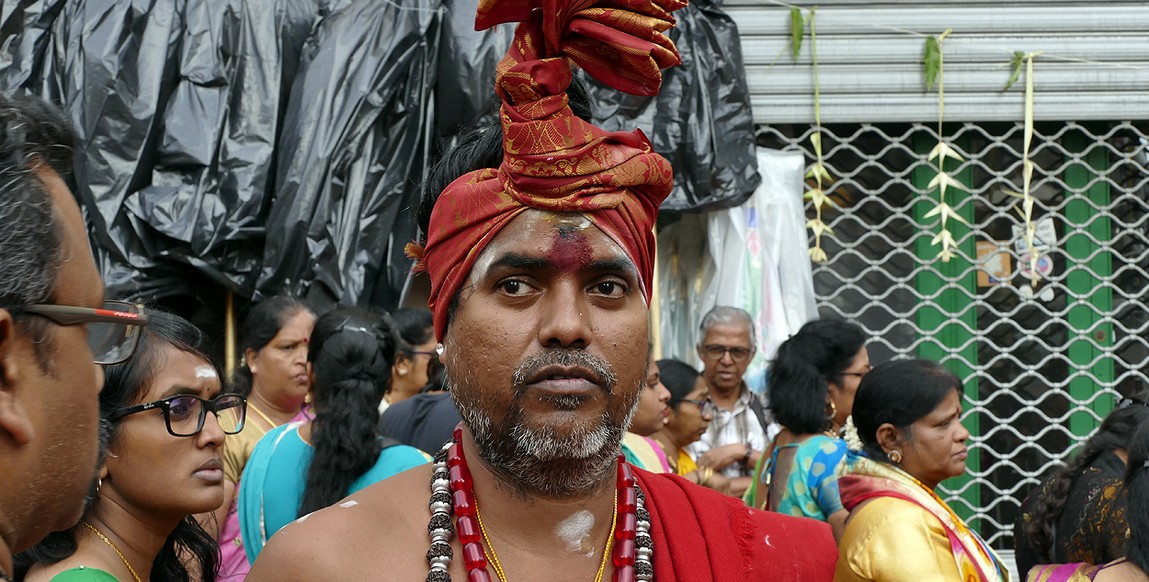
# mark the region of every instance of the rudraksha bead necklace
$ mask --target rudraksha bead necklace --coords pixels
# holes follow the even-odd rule
[[[499,580],[506,581],[493,550],[489,562],[483,543],[491,544],[480,521],[471,475],[461,445],[461,428],[456,428],[453,440],[445,444],[436,456],[432,474],[430,508],[432,514],[428,527],[431,544],[426,556],[430,569],[426,578],[427,582],[450,582],[449,568],[453,555],[450,541],[457,530],[462,547],[468,582],[492,582],[487,566],[494,567]],[[619,456],[615,497],[614,519],[597,580],[601,578],[606,564],[606,550],[613,543],[614,582],[653,581],[653,544],[649,533],[650,517],[644,507],[645,497],[631,469]],[[455,524],[450,523],[454,514]]]

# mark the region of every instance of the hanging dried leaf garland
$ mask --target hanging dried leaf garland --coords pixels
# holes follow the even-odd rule
[[[938,256],[943,262],[947,262],[952,258],[957,245],[952,233],[948,228],[950,218],[969,226],[969,223],[946,202],[946,193],[949,188],[959,189],[963,186],[945,171],[945,159],[950,158],[960,163],[965,161],[944,139],[942,125],[944,118],[944,59],[941,45],[953,29],[946,29],[941,35],[927,37],[925,44],[925,55],[923,60],[927,90],[932,89],[936,84],[938,92],[938,143],[930,152],[927,161],[936,164],[937,174],[928,184],[927,189],[938,189],[938,204],[922,218],[940,217],[940,230],[930,243],[935,246],[941,246]]]
[[[1012,62],[1012,72],[1005,88],[1007,90],[1014,84],[1020,75],[1023,63],[1025,68],[1025,99],[1023,145],[1023,160],[1022,171],[1023,189],[1021,193],[1007,191],[1007,193],[1021,199],[1020,208],[1015,207],[1024,223],[1024,232],[1023,239],[1028,249],[1028,256],[1023,258],[1028,262],[1031,285],[1035,289],[1040,278],[1037,267],[1040,254],[1035,245],[1036,227],[1033,217],[1034,199],[1031,192],[1033,165],[1030,154],[1034,125],[1033,117],[1034,111],[1033,61],[1035,57],[1041,55],[1042,51],[1026,53],[1015,52]]]
[[[814,106],[815,130],[810,139],[816,158],[815,163],[805,175],[806,181],[813,180],[814,184],[804,193],[804,199],[811,201],[815,211],[815,218],[808,221],[806,225],[812,232],[814,239],[814,246],[808,250],[811,260],[816,263],[827,262],[828,257],[821,244],[823,235],[833,235],[833,231],[822,219],[822,207],[834,205],[827,194],[827,187],[833,180],[824,164],[822,144],[822,131],[820,119],[820,92],[816,46],[815,6],[809,10],[809,16],[804,19],[799,8],[793,7],[790,12],[791,24],[791,45],[792,55],[796,58],[800,51],[805,27],[808,23],[810,30],[810,44],[814,89]]]

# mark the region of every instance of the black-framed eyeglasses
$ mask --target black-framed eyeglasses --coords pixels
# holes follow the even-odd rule
[[[701,399],[682,399],[678,401],[692,404],[698,407],[702,416],[709,416],[713,417],[717,410],[717,407],[709,397]]]
[[[121,301],[105,301],[102,308],[92,308],[47,304],[38,304],[4,307],[13,314],[26,314],[44,317],[59,325],[68,326],[84,324],[88,342],[95,363],[105,365],[117,364],[126,361],[134,353],[142,327],[148,325],[148,318],[133,304]]]
[[[745,362],[752,355],[753,350],[742,347],[731,347],[718,344],[707,344],[701,346],[701,350],[704,356],[712,360],[721,360],[728,352],[734,362]]]
[[[191,395],[178,395],[152,402],[120,408],[109,414],[108,421],[115,421],[128,415],[158,408],[162,410],[169,435],[180,437],[193,436],[202,431],[208,411],[214,413],[221,428],[225,434],[235,434],[241,431],[245,423],[247,407],[246,399],[242,396],[231,394],[219,395],[210,401]]]

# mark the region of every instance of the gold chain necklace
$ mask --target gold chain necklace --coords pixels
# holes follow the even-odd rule
[[[487,547],[490,552],[490,564],[495,571],[497,578],[502,582],[508,582],[494,548],[483,524],[479,510],[477,498],[474,503],[476,516],[480,530]],[[610,548],[612,543],[617,522],[618,506],[617,502],[618,496],[618,491],[615,487],[614,500],[614,507],[611,526],[603,552],[603,556],[595,577],[594,582],[601,582],[604,575],[605,570],[610,554]]]
[[[252,402],[248,401],[247,406],[248,409],[253,411],[261,418],[268,423],[269,427],[274,428],[280,426],[270,418],[264,413]]]
[[[95,527],[86,521],[81,521],[81,523],[89,529],[96,535],[116,553],[130,572],[136,582],[142,582],[140,578],[126,557],[121,552],[114,543]]]

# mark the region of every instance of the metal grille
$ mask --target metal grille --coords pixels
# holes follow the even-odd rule
[[[936,171],[925,158],[938,139],[936,124],[846,124],[823,127],[825,164],[836,180],[831,190],[838,207],[823,212],[835,235],[822,239],[830,260],[815,267],[813,274],[820,315],[854,320],[871,332],[870,357],[877,362],[904,355],[940,360],[964,380],[967,400],[964,421],[972,433],[968,475],[942,484],[947,501],[997,548],[1012,548],[1012,528],[1021,500],[1046,471],[1063,461],[1113,407],[1115,397],[1145,389],[1147,377],[1142,367],[1149,354],[1149,310],[1144,299],[1149,287],[1147,125],[1128,123],[1038,123],[1033,140],[1035,220],[1052,219],[1056,237],[1045,251],[1051,271],[1030,294],[1028,279],[1019,274],[1013,227],[1022,224],[1009,191],[1021,191],[1023,125],[1010,123],[945,125],[942,132],[967,161],[946,169],[966,187],[964,192],[946,193],[949,202],[971,225],[949,223],[958,245],[956,257],[943,264],[930,242],[938,231],[937,218],[922,218],[936,203],[936,193],[926,187]],[[812,162],[811,126],[785,125],[759,128],[759,144],[783,150],[802,150]],[[991,267],[1010,254],[1010,274],[1000,282],[978,285],[978,269]]]

